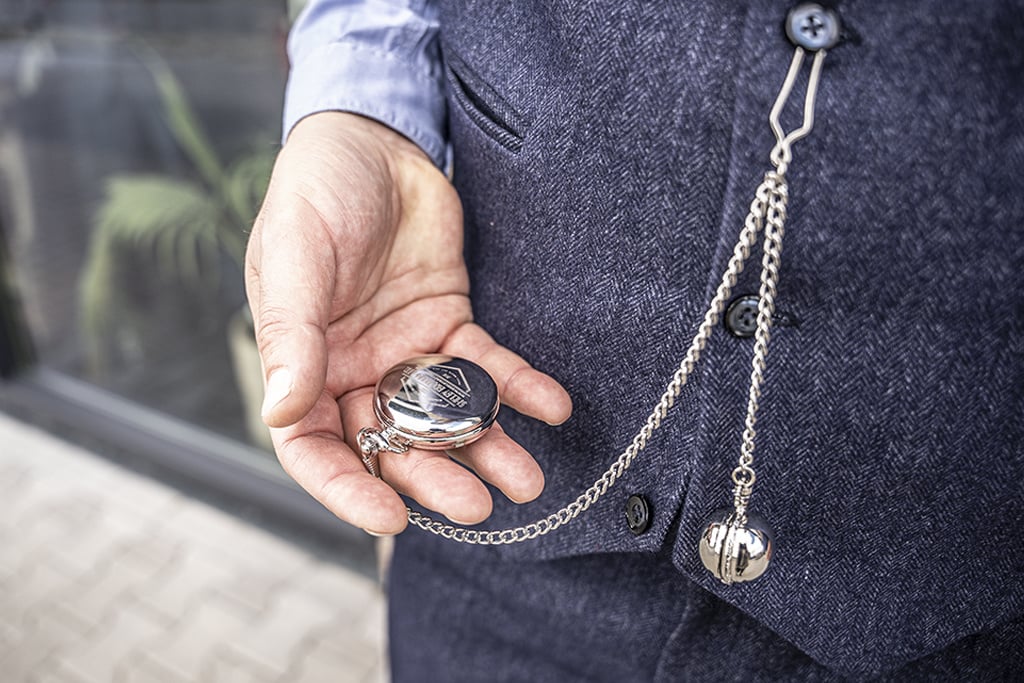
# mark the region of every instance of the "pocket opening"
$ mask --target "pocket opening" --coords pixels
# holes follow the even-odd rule
[[[526,127],[525,120],[493,88],[471,70],[462,59],[449,49],[444,49],[445,69],[450,91],[455,100],[473,123],[484,133],[511,152],[519,152],[522,147]]]

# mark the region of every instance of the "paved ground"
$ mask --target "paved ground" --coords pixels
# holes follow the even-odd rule
[[[0,679],[6,683],[163,683],[378,682],[387,679],[383,659],[384,603],[375,582],[165,486],[126,471],[98,457],[0,414]]]

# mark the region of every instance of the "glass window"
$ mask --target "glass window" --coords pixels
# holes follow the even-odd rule
[[[0,20],[0,227],[7,254],[7,277],[16,292],[38,365],[108,389],[123,397],[190,422],[251,443],[266,442],[258,416],[261,386],[259,367],[245,305],[240,265],[247,233],[258,206],[279,141],[288,9],[285,0],[48,0],[4,0]]]

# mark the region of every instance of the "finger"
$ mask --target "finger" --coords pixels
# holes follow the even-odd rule
[[[443,344],[442,351],[451,355],[460,356],[477,363],[491,374],[497,385],[502,402],[521,413],[541,420],[552,425],[562,424],[570,417],[572,410],[572,401],[565,389],[553,378],[532,368],[524,359],[496,342],[487,332],[474,323],[467,323],[456,329]]]
[[[352,329],[355,325],[352,320],[360,311],[356,311],[328,327],[327,338],[328,347],[332,349],[327,372],[329,386],[337,389],[338,395],[357,387],[372,385],[389,369],[398,363],[412,357],[436,352],[450,331],[471,318],[471,311],[467,296],[460,293],[425,297],[390,312],[385,318],[359,328],[361,333],[353,339]],[[344,349],[344,353],[333,350]]]
[[[404,502],[389,485],[368,473],[357,455],[343,440],[335,402],[331,397],[324,395],[307,417],[294,426],[270,430],[282,467],[301,486],[334,514],[348,523],[378,535],[399,534],[407,525],[407,515]]]
[[[513,502],[524,503],[532,501],[540,495],[544,487],[544,476],[542,470],[534,459],[524,448],[514,441],[495,423],[486,435],[479,440],[461,448],[448,451],[448,455],[472,469],[480,477],[498,488]]]
[[[426,508],[438,512],[457,524],[472,525],[482,522],[489,517],[493,509],[493,501],[488,491],[479,478],[452,460],[442,451],[429,451],[417,449],[411,449],[403,454],[386,452],[381,454],[381,471],[384,478],[395,490],[414,499]]]
[[[458,524],[476,524],[486,519],[492,511],[493,503],[490,494],[479,478],[452,460],[442,451],[410,449],[404,453],[381,452],[379,456],[382,477],[395,490],[414,499],[426,508],[440,513]],[[347,394],[338,401],[346,434],[354,435],[363,427],[378,425],[372,409],[372,388],[368,388]],[[350,446],[354,449],[359,447],[353,442]]]
[[[247,291],[252,308],[257,342],[263,365],[266,390],[262,413],[264,421],[271,427],[283,427],[297,422],[309,411],[323,390],[327,361],[325,330],[334,288],[334,260],[330,250],[314,237],[320,233],[310,227],[319,224],[319,218],[310,206],[291,196],[276,204],[269,194],[268,201],[257,220],[247,255]]]

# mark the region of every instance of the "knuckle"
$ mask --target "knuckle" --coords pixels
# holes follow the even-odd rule
[[[289,312],[285,309],[267,305],[260,310],[255,321],[255,335],[260,355],[265,358],[273,353],[287,335],[294,329],[294,325],[289,319]]]

